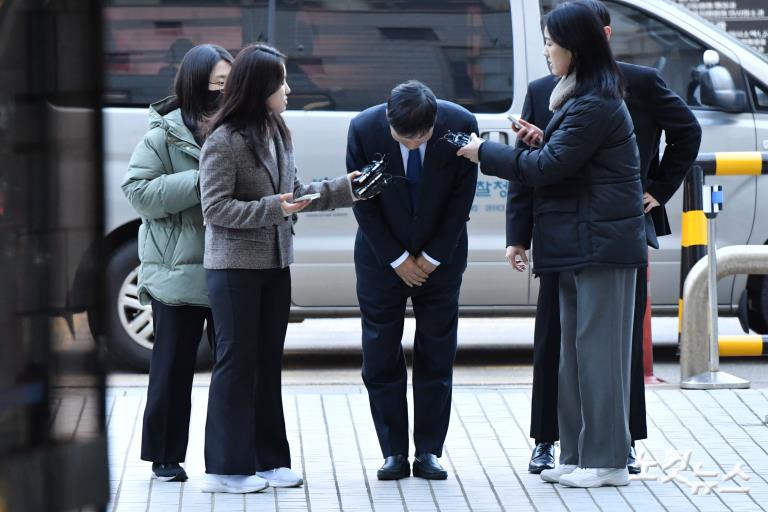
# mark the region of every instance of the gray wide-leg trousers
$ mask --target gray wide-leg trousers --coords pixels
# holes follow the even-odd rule
[[[630,368],[636,269],[598,267],[560,273],[559,298],[562,333],[558,388],[558,417],[561,449],[560,462],[585,468],[622,468],[626,466],[630,445],[629,419]]]

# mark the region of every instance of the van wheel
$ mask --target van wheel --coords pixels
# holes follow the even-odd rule
[[[137,240],[133,240],[120,246],[113,252],[107,265],[105,282],[107,295],[105,318],[104,347],[111,360],[123,368],[144,372],[148,372],[154,340],[151,306],[142,305],[138,298],[138,255]],[[198,370],[210,369],[212,360],[207,338],[203,332],[203,338],[198,351],[197,362]]]
[[[747,311],[749,328],[759,334],[768,334],[768,275],[752,275],[748,277],[747,286]]]

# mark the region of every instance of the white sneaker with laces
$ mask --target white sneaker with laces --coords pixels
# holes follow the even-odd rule
[[[303,479],[300,477],[290,469],[285,467],[282,467],[256,473],[256,475],[268,481],[270,487],[275,487],[287,488],[290,487],[300,487],[303,483]]]
[[[546,482],[551,483],[559,483],[561,476],[568,474],[576,470],[579,467],[576,465],[561,464],[556,467],[552,469],[543,470],[540,474],[541,479]]]
[[[563,486],[585,488],[592,488],[606,486],[624,486],[630,483],[628,470],[626,468],[579,468],[572,472],[561,477],[559,483]]]
[[[255,475],[231,475],[205,474],[203,480],[201,487],[202,492],[215,493],[248,493],[257,492],[266,489],[269,485],[265,479]]]

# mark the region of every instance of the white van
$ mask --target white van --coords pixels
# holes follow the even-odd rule
[[[345,142],[349,120],[364,108],[385,101],[392,86],[410,78],[428,83],[438,97],[461,104],[477,115],[482,136],[512,144],[515,140],[505,114],[520,115],[528,82],[549,73],[542,52],[542,15],[553,8],[559,0],[255,0],[166,2],[142,0],[110,0],[105,3],[105,168],[107,277],[109,308],[105,325],[91,325],[118,359],[139,369],[146,368],[152,344],[151,313],[136,299],[136,234],[139,221],[119,189],[131,152],[147,128],[146,105],[168,94],[178,62],[191,46],[205,42],[217,43],[236,53],[245,43],[267,40],[288,55],[288,79],[292,89],[286,118],[294,136],[299,173],[304,181],[337,175],[345,170]],[[768,150],[768,60],[701,18],[667,0],[607,0],[613,21],[612,47],[618,60],[656,67],[672,89],[689,102],[704,129],[702,152]],[[480,175],[469,225],[469,263],[461,291],[462,313],[493,314],[534,311],[539,282],[530,275],[513,271],[504,261],[506,181]],[[296,228],[296,262],[293,267],[293,317],[357,314],[352,252],[356,223],[349,208],[335,211],[302,214]],[[768,236],[768,180],[755,177],[718,177],[726,192],[725,210],[718,218],[719,245],[765,244]],[[673,313],[677,305],[679,281],[681,192],[667,205],[674,235],[662,238],[660,251],[653,251],[651,269],[654,310]],[[730,96],[741,98],[727,106],[701,105],[692,75],[708,48],[716,51],[735,82]],[[764,331],[768,322],[768,289],[763,278],[754,277],[749,286],[753,328]],[[726,312],[733,312],[747,288],[746,275],[721,280],[719,302]]]

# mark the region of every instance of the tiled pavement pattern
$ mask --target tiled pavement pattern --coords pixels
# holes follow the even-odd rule
[[[544,483],[526,471],[532,441],[528,438],[530,387],[456,387],[449,435],[441,462],[449,471],[449,480],[435,483],[411,477],[396,483],[376,481],[376,470],[382,462],[363,387],[351,386],[286,386],[283,393],[294,470],[304,475],[307,484],[303,488],[274,490],[248,495],[205,494],[198,490],[204,469],[202,452],[207,396],[206,387],[194,387],[192,422],[186,467],[191,479],[183,484],[151,482],[149,464],[139,459],[141,428],[145,387],[112,387],[107,390],[107,403],[112,500],[107,509],[111,512],[158,511],[377,511],[450,511],[541,510],[547,512],[566,510],[709,511],[732,510],[740,512],[768,509],[768,389],[705,391],[682,391],[671,386],[651,387],[647,392],[650,436],[637,447],[663,466],[674,462],[673,450],[690,451],[690,467],[664,483],[665,476],[673,476],[683,463],[667,468],[649,467],[646,481],[634,481],[627,488],[571,489]],[[737,477],[725,482],[722,477],[736,468],[738,463],[749,481]],[[748,493],[724,492],[738,486],[750,488]],[[697,482],[702,487],[697,495],[691,493]],[[705,495],[707,481],[714,488]]]

